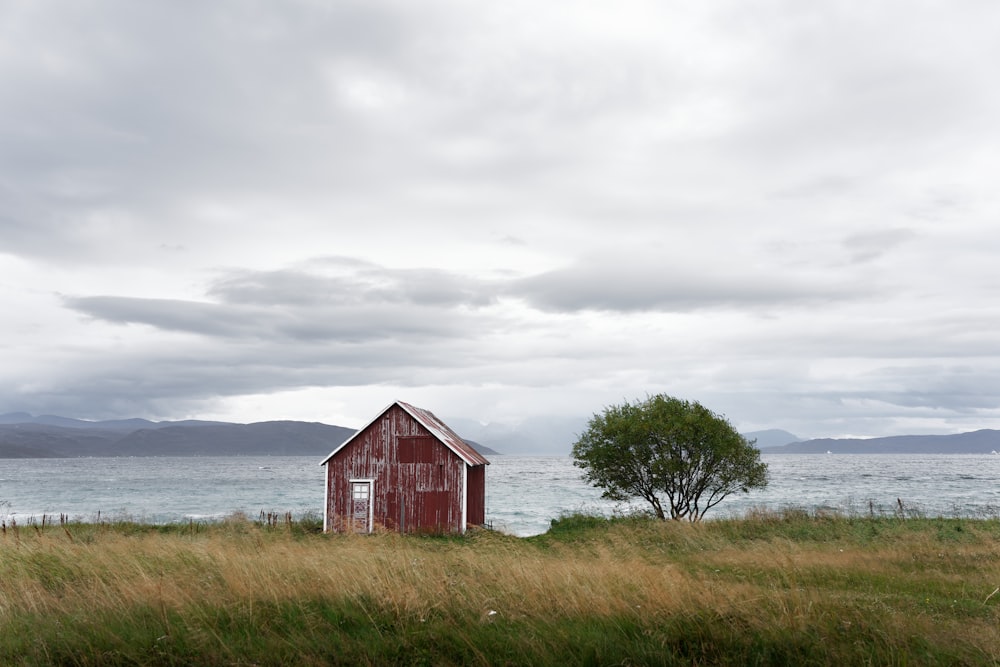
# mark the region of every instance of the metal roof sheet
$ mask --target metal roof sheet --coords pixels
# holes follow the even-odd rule
[[[395,402],[412,416],[468,464],[473,465],[488,465],[489,461],[466,442],[430,411],[399,401]]]
[[[398,400],[388,406],[367,424],[333,450],[319,465],[324,465],[342,449],[370,426],[383,417],[392,407],[397,405],[412,417],[467,464],[471,466],[484,465],[489,465],[489,461],[461,438],[432,412]]]

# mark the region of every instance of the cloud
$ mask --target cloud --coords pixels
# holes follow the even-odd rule
[[[779,271],[741,267],[739,258],[730,263],[707,255],[704,263],[697,266],[666,255],[658,260],[645,257],[639,252],[634,255],[610,253],[606,255],[591,257],[567,267],[515,281],[511,291],[539,309],[570,312],[585,310],[620,312],[650,311],[669,312],[688,312],[718,308],[765,309],[777,307],[814,306],[858,296],[859,287],[813,276],[785,276]]]
[[[1000,325],[996,277],[1000,92],[994,84],[1000,10],[983,4],[807,4],[778,0],[753,7],[625,0],[610,8],[596,3],[314,2],[138,5],[118,0],[86,0],[67,6],[9,2],[0,29],[0,163],[0,345],[10,353],[0,369],[0,409],[67,413],[71,416],[201,416],[247,419],[286,409],[365,422],[371,404],[416,395],[439,412],[488,420],[587,415],[607,403],[663,391],[701,400],[739,422],[811,435],[1000,425],[994,333]]]
[[[491,305],[496,299],[489,283],[449,271],[427,268],[391,269],[368,262],[346,258],[326,258],[325,268],[335,270],[336,276],[295,270],[261,271],[237,271],[219,279],[209,290],[210,294],[230,303],[268,306],[295,303],[310,303],[315,305],[408,304],[420,306],[449,307],[459,306],[480,307]]]
[[[844,240],[844,245],[852,254],[852,261],[859,263],[873,260],[916,236],[916,232],[909,229],[887,229],[852,235]]]
[[[199,301],[111,296],[67,296],[62,301],[68,308],[96,319],[118,324],[144,324],[160,330],[194,334],[222,339],[292,342],[338,341],[356,343],[389,339],[406,339],[414,342],[452,339],[491,327],[502,327],[502,317],[477,311],[495,303],[488,286],[445,271],[429,269],[391,270],[361,261],[338,260],[339,268],[350,269],[335,276],[296,270],[260,271],[232,271],[218,278],[207,291],[217,301]]]

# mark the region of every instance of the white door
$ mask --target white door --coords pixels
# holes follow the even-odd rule
[[[351,481],[351,491],[352,495],[351,504],[351,518],[353,531],[357,533],[370,533],[372,525],[372,480],[356,481]]]

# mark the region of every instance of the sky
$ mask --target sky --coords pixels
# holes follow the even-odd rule
[[[1000,4],[975,0],[857,2],[483,1],[74,1],[0,0],[0,410],[83,418],[216,419],[241,422],[293,419],[359,427],[397,398],[431,410],[442,418],[505,425],[587,418],[608,406],[658,393],[699,401],[745,431],[780,428],[804,438],[960,432],[1000,426],[1000,85]]]

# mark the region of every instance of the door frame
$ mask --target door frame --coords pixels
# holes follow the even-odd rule
[[[349,481],[349,498],[348,513],[349,521],[353,532],[366,534],[370,534],[373,529],[373,514],[375,483],[374,478],[351,478]],[[367,485],[367,497],[368,503],[365,530],[357,530],[355,510],[355,491],[356,487],[361,485]]]

